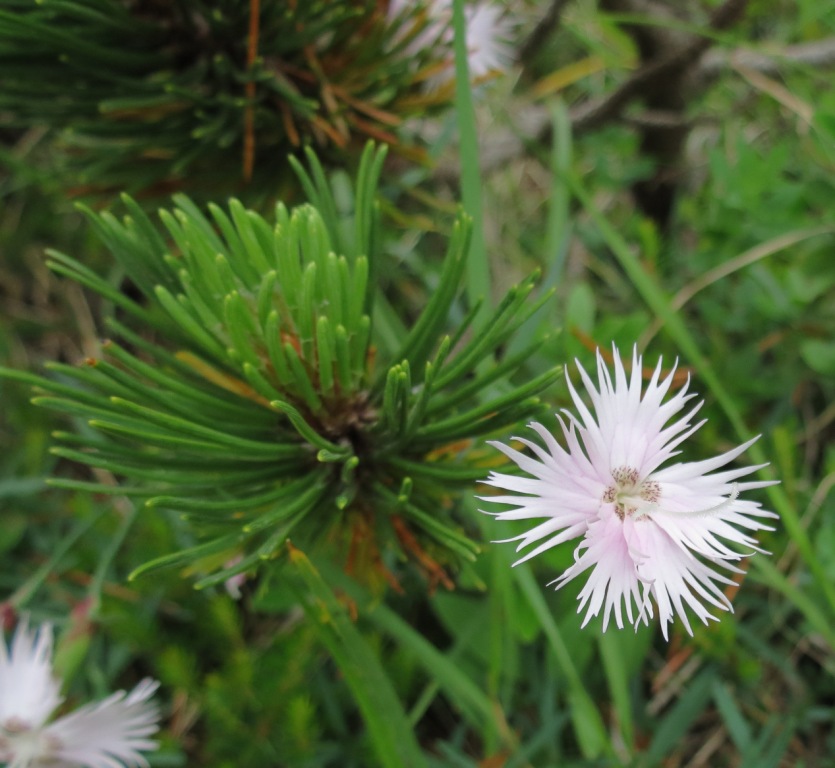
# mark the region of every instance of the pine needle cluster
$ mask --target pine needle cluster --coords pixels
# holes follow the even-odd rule
[[[451,308],[456,304],[466,260],[471,222],[461,213],[455,221],[436,289],[421,313],[401,335],[387,322],[378,277],[385,264],[375,192],[385,153],[369,145],[363,155],[349,213],[339,209],[330,182],[316,157],[309,152],[309,170],[293,163],[311,202],[290,209],[279,203],[272,223],[233,200],[226,209],[210,204],[207,216],[187,197],[177,196],[174,211],[161,211],[162,234],[134,201],[124,197],[129,214],[122,220],[87,210],[92,224],[142,298],[134,299],[68,255],[51,252],[51,268],[101,294],[116,307],[101,355],[78,366],[50,364],[54,377],[33,379],[44,392],[34,402],[82,419],[82,430],[59,433],[55,455],[106,470],[127,482],[116,491],[136,497],[148,508],[172,510],[188,521],[194,544],[151,563],[147,567],[200,561],[202,569],[219,568],[197,584],[210,585],[282,553],[288,538],[305,543],[323,539],[344,543],[348,567],[368,579],[397,585],[397,563],[408,559],[434,583],[451,584],[445,567],[473,558],[479,547],[470,535],[478,526],[457,516],[454,490],[484,477],[490,456],[479,447],[485,435],[501,434],[540,411],[536,395],[559,375],[550,371],[515,387],[508,382],[532,352],[532,347],[499,360],[501,349],[541,302],[527,302],[534,277],[511,290],[500,305],[473,329],[477,305],[447,334]],[[106,493],[115,489],[100,482],[65,479],[56,483]],[[30,374],[8,370],[5,374],[33,380]]]

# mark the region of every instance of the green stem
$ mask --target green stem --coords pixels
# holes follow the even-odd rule
[[[483,207],[481,193],[482,183],[479,158],[478,140],[468,62],[464,0],[453,0],[453,16],[455,71],[455,104],[458,123],[461,164],[461,187],[463,207],[473,221],[473,230],[468,255],[466,285],[466,290],[469,306],[474,307],[480,299],[484,300],[479,315],[482,320],[491,305],[490,271],[485,242]]]

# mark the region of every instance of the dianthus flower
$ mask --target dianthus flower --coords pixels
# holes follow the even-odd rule
[[[512,27],[500,8],[487,2],[465,5],[466,42],[469,73],[472,81],[478,81],[492,73],[506,71],[512,63],[513,51],[509,42],[512,32]],[[453,15],[452,0],[426,0],[424,7],[426,16],[424,26],[405,46],[404,55],[417,56],[426,51],[440,52],[445,65],[442,72],[426,80],[426,88],[431,91],[445,86],[454,79],[455,72],[452,52],[453,36],[452,19]],[[388,21],[394,24],[407,10],[412,11],[416,4],[403,0],[391,0],[388,7]],[[410,26],[405,25],[400,27],[396,36],[397,41],[411,32]]]
[[[43,625],[36,633],[29,630],[26,620],[19,624],[8,651],[5,642],[0,642],[0,762],[11,768],[134,768],[149,766],[140,752],[156,749],[156,742],[147,738],[158,730],[158,709],[150,699],[159,684],[149,679],[142,680],[130,693],[120,691],[99,702],[87,705],[48,723],[49,717],[62,701],[59,681],[54,677],[51,662],[53,639],[51,625]]]
[[[548,450],[527,439],[513,437],[532,451],[534,458],[499,442],[491,442],[531,477],[491,472],[485,483],[512,493],[481,498],[513,507],[493,515],[499,520],[542,520],[535,528],[505,541],[519,541],[517,551],[537,542],[516,565],[562,543],[579,538],[572,565],[552,583],[558,589],[587,571],[589,578],[580,592],[578,613],[585,610],[584,626],[602,610],[604,632],[613,613],[618,628],[624,627],[624,611],[630,624],[648,623],[657,605],[663,636],[668,639],[668,626],[677,614],[692,636],[686,606],[704,623],[716,619],[706,606],[732,611],[731,603],[718,585],[735,583],[712,566],[742,572],[731,563],[762,549],[745,531],[772,530],[759,519],[778,517],[753,501],[738,498],[742,492],[774,484],[769,481],[735,482],[766,465],[720,470],[742,454],[758,437],[712,459],[685,463],[667,463],[681,452],[676,449],[706,422],[691,423],[702,402],[677,417],[695,395],[686,393],[690,382],[664,402],[673,382],[674,371],[662,378],[661,359],[642,394],[642,358],[634,351],[630,378],[614,348],[614,381],[598,350],[598,387],[578,362],[577,366],[593,407],[589,409],[568,379],[569,390],[579,417],[567,411],[558,416],[565,447],[540,423],[530,424]]]

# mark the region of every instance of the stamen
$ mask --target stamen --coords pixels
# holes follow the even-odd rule
[[[661,485],[655,481],[647,480],[641,483],[639,472],[635,467],[621,466],[614,469],[611,473],[613,484],[605,489],[602,499],[603,503],[614,503],[614,511],[620,520],[624,520],[627,516],[633,518],[637,521],[648,519],[648,515],[657,505],[661,497]]]
[[[31,730],[31,725],[27,722],[16,716],[12,716],[2,723],[2,728],[9,734],[18,734],[27,732]]]

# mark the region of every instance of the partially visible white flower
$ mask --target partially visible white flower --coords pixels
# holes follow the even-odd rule
[[[156,749],[157,743],[148,738],[158,730],[159,713],[156,704],[150,701],[159,684],[149,679],[142,680],[131,692],[119,691],[101,702],[90,704],[47,724],[48,718],[62,701],[59,682],[53,675],[51,661],[53,638],[51,625],[45,624],[36,632],[29,630],[27,620],[19,624],[8,651],[5,642],[0,643],[0,762],[6,762],[7,768],[66,767],[81,768],[135,768],[149,766],[140,752]]]
[[[514,438],[534,452],[535,459],[499,442],[491,442],[531,478],[492,472],[485,483],[512,493],[481,498],[513,507],[493,514],[499,520],[541,520],[533,529],[506,541],[520,541],[516,550],[537,543],[517,564],[561,543],[580,538],[572,564],[554,583],[557,589],[589,570],[588,580],[579,595],[578,612],[586,610],[583,627],[603,610],[603,631],[613,614],[618,628],[624,628],[624,610],[629,624],[648,623],[657,605],[663,636],[668,639],[668,625],[677,614],[691,635],[687,607],[705,624],[714,617],[705,605],[732,612],[732,605],[718,585],[734,583],[711,566],[741,572],[732,563],[761,549],[745,531],[774,530],[756,519],[778,517],[752,501],[739,499],[739,493],[775,484],[769,481],[735,482],[765,465],[716,471],[740,456],[757,438],[709,460],[663,465],[681,452],[676,449],[706,422],[689,423],[703,403],[699,403],[670,423],[695,395],[686,393],[689,383],[663,403],[672,383],[674,371],[661,380],[661,359],[642,395],[642,360],[635,350],[629,380],[615,347],[614,381],[598,350],[598,386],[577,362],[577,366],[592,403],[591,411],[568,380],[568,388],[580,418],[567,411],[558,416],[565,447],[541,424],[531,423],[548,450],[524,438]]]
[[[494,72],[502,72],[510,68],[513,60],[513,50],[509,42],[511,35],[511,24],[498,7],[487,3],[466,7],[468,64],[470,76],[473,80],[478,80]]]
[[[469,73],[472,80],[477,81],[493,73],[507,70],[513,61],[513,51],[510,41],[512,34],[512,26],[499,7],[488,2],[477,4],[466,4],[465,9],[466,37]],[[455,77],[453,49],[453,0],[427,0],[423,4],[424,21],[419,12],[397,29],[395,41],[398,42],[413,33],[413,24],[423,23],[422,27],[408,42],[404,47],[403,53],[408,56],[417,56],[428,51],[444,65],[440,73],[426,80],[426,89],[433,90],[449,84]],[[388,21],[395,24],[404,14],[414,9],[418,3],[408,0],[391,0],[388,9]]]
[[[50,625],[44,625],[36,635],[28,631],[28,622],[24,619],[19,625],[8,651],[5,642],[0,643],[0,727],[8,729],[11,722],[13,729],[16,722],[23,728],[28,724],[41,725],[61,702],[59,681],[53,676],[51,663],[52,647],[52,630]],[[2,754],[2,741],[0,741],[0,757]]]

